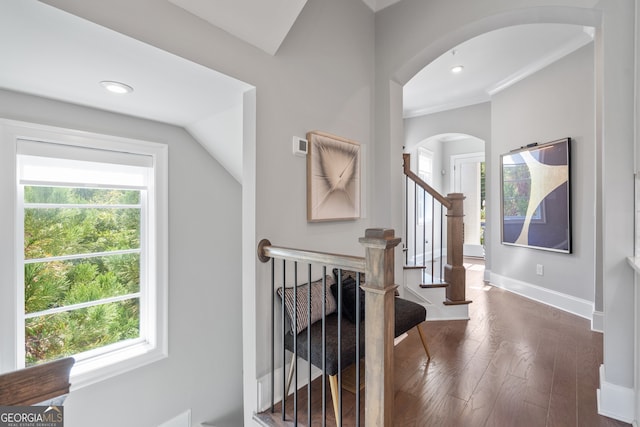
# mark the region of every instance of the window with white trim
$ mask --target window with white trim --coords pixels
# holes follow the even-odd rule
[[[426,183],[431,186],[433,186],[433,152],[423,147],[418,147],[417,152],[417,162],[418,176]],[[417,196],[418,220],[418,225],[423,225],[425,221],[430,222],[432,219],[432,210],[431,208],[432,196],[425,191],[421,191]]]
[[[16,166],[15,219],[16,241],[15,302],[15,329],[12,361],[17,369],[72,355],[77,361],[72,371],[72,385],[76,388],[137,367],[166,356],[167,232],[167,147],[161,144],[83,133],[80,138],[74,131],[48,133],[45,127],[22,129],[14,138]]]
[[[418,173],[419,177],[429,185],[433,186],[433,152],[423,147],[418,147]]]

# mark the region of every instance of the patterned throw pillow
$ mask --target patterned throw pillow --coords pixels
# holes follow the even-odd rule
[[[286,312],[288,318],[291,326],[291,331],[295,330],[297,334],[307,328],[309,319],[308,312],[308,284],[297,285],[297,299],[295,308],[294,306],[294,287],[289,287],[284,289],[284,297]],[[325,301],[326,316],[336,311],[337,304],[330,290],[330,288],[335,282],[331,276],[326,275],[326,294],[323,290],[323,281],[320,279],[311,283],[311,325],[322,318],[322,312],[323,298]],[[278,296],[283,299],[283,288],[281,287],[276,290]],[[297,313],[295,328],[293,327],[294,323],[294,313]]]

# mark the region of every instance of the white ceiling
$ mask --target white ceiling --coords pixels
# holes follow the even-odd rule
[[[469,40],[442,55],[418,73],[403,88],[403,117],[412,117],[477,103],[489,101],[492,95],[543,68],[592,41],[592,29],[579,26],[559,24],[532,24],[509,27],[484,34]],[[465,66],[460,74],[452,74],[451,68],[457,65]]]
[[[242,175],[242,128],[230,128],[241,119],[243,93],[252,86],[220,73],[85,20],[35,0],[1,0],[0,5],[0,87],[26,93],[180,126],[186,128],[240,183]],[[135,91],[126,95],[116,95],[106,92],[99,83],[104,80],[115,80],[132,86]]]
[[[186,126],[242,102],[242,93],[250,86],[212,70],[34,0],[3,0],[0,4],[0,56],[3,60],[0,69],[0,87],[51,98],[123,113],[182,126]],[[108,93],[98,83],[103,80],[114,80],[126,83],[134,88],[134,93],[119,96]]]
[[[242,177],[242,142],[241,127],[220,130],[222,126],[234,126],[241,121],[242,96],[251,86],[217,72],[52,7],[35,0],[1,0],[0,5],[0,87],[45,97],[181,126],[188,131],[240,182]],[[418,74],[405,88],[405,114],[409,116],[487,100],[501,83],[508,84],[590,40],[580,27],[531,25],[500,30],[473,39],[456,48],[455,61],[449,52]],[[158,0],[171,2],[202,16],[206,20],[267,51],[276,51],[304,6],[306,0],[268,0],[280,6],[263,10],[265,0]],[[133,86],[135,92],[122,96],[106,93],[98,83],[103,80],[118,80]],[[272,25],[252,33],[245,32],[247,9]],[[362,0],[375,12],[400,0]],[[466,65],[462,75],[451,76],[448,70],[453,63]],[[268,43],[261,47],[254,38],[261,34]]]

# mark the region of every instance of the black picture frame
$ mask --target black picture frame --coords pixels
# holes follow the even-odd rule
[[[571,138],[564,138],[543,144],[531,144],[501,155],[501,239],[504,244],[564,253],[572,253],[571,208]]]

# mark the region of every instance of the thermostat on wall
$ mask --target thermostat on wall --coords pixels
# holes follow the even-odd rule
[[[308,141],[305,139],[298,137],[294,136],[293,139],[293,154],[297,156],[303,157],[307,155],[308,149]]]

